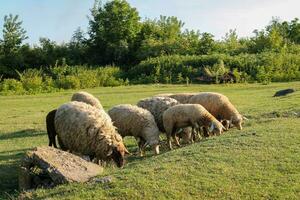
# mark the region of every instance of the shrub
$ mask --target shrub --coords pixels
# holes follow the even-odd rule
[[[21,73],[18,72],[19,77],[24,89],[29,93],[38,93],[42,91],[43,83],[42,72],[41,70],[33,69],[28,69]]]
[[[297,54],[285,53],[264,52],[259,54],[241,54],[233,56],[221,54],[204,55],[194,56],[180,56],[178,55],[164,56],[147,59],[129,70],[128,75],[129,79],[134,83],[165,83],[178,82],[178,75],[180,72],[183,77],[188,77],[191,81],[196,82],[206,81],[201,77],[207,77],[207,74],[204,69],[214,70],[220,61],[223,61],[227,71],[234,75],[240,74],[240,77],[235,77],[241,81],[264,81],[264,79],[270,79],[267,81],[283,81],[300,80],[299,73],[300,75],[300,58]],[[265,66],[264,71],[268,77],[263,77],[260,66]],[[207,79],[210,81],[219,81],[215,79]]]
[[[0,87],[0,91],[4,93],[9,93],[20,94],[24,93],[24,89],[22,83],[20,81],[13,79],[4,79],[2,83],[1,81]]]
[[[80,87],[80,80],[76,77],[72,75],[67,75],[69,76],[62,77],[56,80],[56,84],[58,88],[67,89],[79,89]]]

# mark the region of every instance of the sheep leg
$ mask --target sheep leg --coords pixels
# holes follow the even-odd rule
[[[210,136],[206,127],[203,127],[203,133],[204,137],[209,137]]]
[[[139,141],[138,143],[140,156],[144,156],[145,150],[144,152],[145,148],[145,145],[146,141],[142,138],[140,136]]]
[[[54,148],[57,148],[56,142],[56,138],[57,137],[53,136],[52,140]]]
[[[181,145],[179,143],[178,137],[176,137],[176,128],[174,127],[172,131],[172,137],[175,142],[175,143],[179,148]]]
[[[191,142],[194,143],[196,138],[195,135],[196,137],[196,128],[194,127],[192,127],[192,133],[191,138]]]
[[[60,148],[64,151],[67,151],[68,150],[63,143],[59,137],[57,137]]]
[[[171,136],[168,134],[167,137],[168,145],[170,150],[174,149],[172,147],[172,145]]]

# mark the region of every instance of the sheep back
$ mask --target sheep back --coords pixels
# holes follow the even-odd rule
[[[95,156],[99,159],[106,159],[109,152],[111,151],[112,147],[124,146],[121,136],[117,133],[115,128],[112,123],[110,117],[101,109],[96,109],[92,106],[82,102],[73,101],[75,102],[66,103],[59,107],[56,112],[55,119],[55,128],[59,139],[66,148],[72,151],[86,155],[90,155]]]
[[[86,103],[100,109],[104,109],[103,108],[100,102],[96,97],[89,93],[81,91],[81,92],[74,93],[72,96],[71,101],[75,101],[82,102]]]
[[[184,104],[188,104],[191,97],[192,97],[197,94],[199,93],[179,93],[175,94],[169,93],[165,93],[167,94],[161,94],[154,96],[157,97],[167,97],[172,98],[178,101],[179,103]]]
[[[222,127],[222,124],[215,119],[203,106],[196,104],[180,104],[170,108],[164,112],[163,117],[164,126],[167,132],[169,133],[173,132],[174,128],[182,128],[198,124],[202,126],[208,127],[211,123],[212,122],[217,125],[221,127]]]
[[[111,108],[108,112],[115,126],[117,127],[118,131],[123,137],[128,136],[141,137],[145,139],[150,145],[159,143],[159,131],[153,116],[149,111],[134,105],[126,104],[122,104],[124,105],[119,105]]]
[[[229,120],[234,116],[238,114],[239,116],[239,112],[237,110],[229,100],[226,96],[219,93],[207,92],[202,92],[192,97],[189,101],[190,104],[200,104],[214,116],[218,119],[225,119]]]

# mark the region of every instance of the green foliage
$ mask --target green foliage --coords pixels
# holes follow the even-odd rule
[[[93,52],[96,53],[95,56],[96,61],[104,63],[123,63],[127,61],[127,57],[133,45],[135,37],[140,30],[140,24],[139,22],[140,18],[138,12],[135,8],[131,7],[127,1],[123,0],[112,0],[114,1],[109,1],[102,6],[96,2],[94,7],[92,10],[92,15],[90,19],[90,29],[89,33],[91,46]]]
[[[119,67],[113,67],[109,66],[96,68],[89,68],[82,66],[70,66],[66,65],[64,66],[58,66],[52,67],[44,71],[43,70],[31,69],[26,70],[22,73],[18,72],[20,81],[12,79],[5,79],[1,84],[0,91],[4,94],[12,93],[13,94],[19,94],[21,93],[32,94],[58,91],[62,89],[78,89],[93,88],[101,86],[105,87],[110,86],[115,87],[113,86],[129,85],[129,80],[127,79],[124,81],[122,78],[123,74]]]
[[[8,94],[12,93],[19,94],[23,94],[24,92],[23,84],[19,81],[14,79],[4,79],[3,82],[0,83],[0,92],[4,94]]]
[[[232,56],[221,54],[217,54],[197,56],[181,56],[177,55],[156,57],[143,61],[138,65],[132,68],[128,73],[128,77],[135,83],[158,83],[176,82],[178,73],[181,73],[183,77],[188,77],[195,83],[204,77],[214,77],[216,83],[220,81],[215,78],[219,79],[223,74],[231,72],[235,77],[236,81],[255,81],[264,82],[265,79],[269,81],[283,81],[300,80],[300,58],[297,54],[283,53],[274,53],[266,52],[259,54],[241,54]],[[263,67],[263,71],[260,66],[267,66],[269,67]],[[263,73],[267,73],[264,76]]]
[[[28,38],[25,34],[26,34],[26,31],[21,27],[22,23],[23,22],[18,20],[19,16],[18,15],[14,15],[10,14],[4,16],[3,33],[3,49],[4,53],[6,56],[17,51],[20,46],[24,40]]]
[[[32,69],[28,69],[21,73],[18,72],[20,81],[22,84],[24,89],[30,93],[38,93],[42,92],[43,86],[42,71],[40,70]]]
[[[229,70],[225,68],[223,60],[219,60],[221,61],[217,61],[219,62],[215,64],[211,67],[205,67],[204,70],[205,73],[208,77],[213,78],[215,79],[215,83],[220,83],[220,77],[222,77],[226,72],[227,74]]]
[[[68,75],[63,77],[62,77],[56,80],[56,84],[58,88],[67,89],[79,89],[80,87],[80,81],[78,77],[72,75]]]
[[[298,18],[288,21],[282,21],[275,17],[264,29],[254,30],[255,36],[248,38],[240,38],[235,30],[229,30],[221,40],[215,40],[212,34],[195,30],[184,29],[184,22],[174,16],[161,16],[157,19],[149,19],[141,20],[138,11],[125,0],[114,0],[102,2],[96,0],[89,19],[88,31],[77,28],[69,42],[60,44],[47,38],[40,38],[39,45],[22,44],[26,38],[26,32],[22,27],[22,22],[18,17],[11,14],[4,17],[3,30],[3,38],[0,42],[0,74],[5,78],[20,78],[16,72],[22,73],[28,69],[42,69],[43,73],[40,77],[29,77],[30,80],[24,80],[24,89],[30,93],[36,91],[52,90],[53,86],[45,86],[44,82],[49,76],[55,84],[59,80],[67,83],[69,78],[75,81],[74,77],[65,78],[69,75],[77,78],[80,82],[80,88],[87,88],[105,85],[116,85],[125,84],[123,80],[127,78],[134,83],[183,83],[186,78],[193,82],[201,81],[206,82],[212,82],[249,81],[258,81],[262,82],[299,80],[300,30],[300,23]],[[96,70],[96,66],[115,65],[116,63],[122,71],[114,77],[106,78],[107,74],[101,75],[94,73],[90,69]],[[219,60],[223,60],[224,64],[228,70],[220,75],[215,74]],[[71,66],[89,66],[89,69],[79,67],[68,67]],[[42,80],[42,86],[37,85]],[[71,88],[78,85],[74,84]]]

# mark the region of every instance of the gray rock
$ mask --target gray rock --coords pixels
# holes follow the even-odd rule
[[[70,153],[57,149],[50,147],[38,147],[34,150],[28,152],[22,160],[19,172],[19,186],[20,190],[26,190],[34,188],[43,187],[52,187],[60,184],[76,182],[82,183],[86,182],[90,180],[94,177],[101,174],[103,172],[103,168],[93,163],[88,162],[80,157]]]

